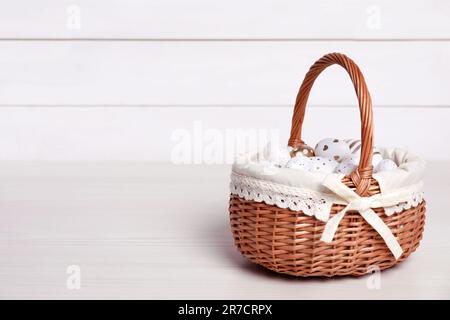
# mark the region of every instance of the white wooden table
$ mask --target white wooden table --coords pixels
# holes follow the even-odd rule
[[[408,260],[396,267],[381,274],[379,289],[367,289],[368,277],[329,279],[300,279],[276,274],[248,262],[234,248],[229,228],[227,211],[229,166],[176,166],[168,164],[134,163],[15,163],[1,162],[0,170],[0,298],[55,298],[70,299],[89,298],[186,299],[350,299],[413,299],[450,298],[450,186],[450,163],[429,163],[426,180],[426,192],[428,207],[425,236],[419,249]],[[81,271],[80,290],[68,290],[66,283],[69,276],[66,272],[69,265],[78,265]]]

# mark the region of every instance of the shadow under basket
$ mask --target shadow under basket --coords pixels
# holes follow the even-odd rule
[[[326,224],[314,217],[305,215],[302,211],[294,211],[259,202],[243,199],[235,195],[231,195],[229,210],[231,227],[235,244],[240,252],[251,261],[276,272],[298,276],[330,276],[349,275],[360,276],[368,274],[374,265],[381,270],[391,267],[407,258],[419,245],[423,233],[425,221],[425,200],[417,206],[389,216],[384,216],[383,208],[373,209],[392,231],[404,251],[403,255],[397,260],[393,256],[381,237],[361,216],[358,212],[349,211],[342,220],[332,243],[328,244],[319,240]],[[333,205],[331,216],[342,209],[344,205]]]

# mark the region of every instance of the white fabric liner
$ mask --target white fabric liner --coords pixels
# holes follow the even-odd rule
[[[312,173],[307,171],[284,168],[273,168],[258,162],[259,154],[244,154],[237,158],[232,168],[231,182],[230,187],[231,193],[248,200],[263,202],[283,208],[288,208],[295,211],[302,210],[305,214],[313,216],[327,222],[332,204],[346,204],[340,197],[322,185],[327,174],[321,173]],[[386,194],[400,190],[406,189],[408,195],[405,199],[401,199],[397,205],[384,208],[387,216],[418,205],[423,199],[423,185],[422,181],[425,167],[425,163],[422,158],[402,149],[387,149],[378,147],[384,158],[393,160],[399,167],[395,170],[376,173],[372,176],[379,182],[381,194]]]

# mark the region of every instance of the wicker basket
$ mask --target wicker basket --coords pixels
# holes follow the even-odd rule
[[[230,222],[235,244],[240,252],[251,261],[277,272],[304,277],[308,276],[365,275],[375,266],[382,270],[393,266],[407,258],[418,247],[424,229],[425,215],[425,201],[421,201],[418,205],[389,216],[384,215],[384,208],[372,208],[376,214],[391,231],[403,251],[396,259],[379,233],[362,216],[359,211],[349,210],[340,222],[332,242],[328,243],[320,240],[326,223],[304,213],[254,200],[247,200],[235,194],[231,194],[229,206]],[[290,138],[288,145],[294,148],[305,143],[300,139],[306,104],[312,85],[319,74],[328,66],[338,64],[347,71],[354,85],[360,108],[361,124],[361,138],[362,144],[360,162],[358,168],[348,176],[344,177],[342,182],[362,197],[369,197],[381,192],[377,182],[372,175],[373,125],[371,98],[362,74],[357,65],[349,58],[342,54],[333,53],[326,55],[314,63],[306,75],[298,94],[295,105]],[[332,204],[330,218],[342,210],[345,206],[341,204]]]

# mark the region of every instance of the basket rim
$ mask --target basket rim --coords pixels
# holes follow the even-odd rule
[[[287,168],[269,167],[258,159],[264,159],[263,152],[248,152],[237,157],[232,167],[232,173],[289,187],[304,189],[322,193],[327,193],[322,183],[329,174],[318,172],[311,172]],[[384,159],[390,159],[398,164],[398,168],[394,170],[374,173],[373,177],[379,184],[381,193],[389,193],[407,187],[422,183],[426,164],[423,158],[405,149],[399,148],[393,148],[377,147]]]

